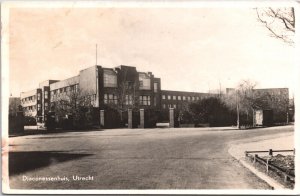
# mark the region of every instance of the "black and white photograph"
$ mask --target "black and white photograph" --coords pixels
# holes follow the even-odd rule
[[[236,4],[231,1],[110,1],[23,1],[1,2],[1,67],[2,193],[15,194],[209,194],[299,194],[296,163],[299,163],[296,128],[297,114],[295,107],[299,94],[299,82],[298,39],[296,32],[296,23],[300,5],[298,1],[244,1]]]

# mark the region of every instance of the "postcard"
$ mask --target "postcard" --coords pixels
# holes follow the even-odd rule
[[[293,194],[299,194],[299,177],[297,173],[299,162],[299,131],[296,121],[300,119],[295,107],[299,105],[299,37],[296,32],[299,3],[295,1],[243,1],[238,3],[231,1],[198,1],[11,1],[2,1],[1,6],[1,90],[2,118],[1,122],[2,138],[2,192],[9,194]]]

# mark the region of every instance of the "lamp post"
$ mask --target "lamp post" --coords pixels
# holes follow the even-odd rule
[[[240,119],[239,116],[240,118],[239,113],[239,101],[238,90],[236,90],[236,97],[237,111],[237,128],[240,129]]]

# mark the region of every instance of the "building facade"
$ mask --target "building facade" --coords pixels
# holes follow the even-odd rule
[[[161,79],[154,76],[153,72],[139,72],[135,67],[122,65],[114,68],[107,68],[96,65],[80,71],[78,75],[62,80],[47,80],[39,84],[38,88],[30,91],[21,93],[21,103],[25,116],[31,116],[36,118],[38,122],[43,122],[47,114],[55,105],[58,101],[63,100],[70,101],[72,97],[79,95],[88,99],[93,107],[99,111],[104,109],[108,106],[123,111],[130,109],[152,109],[158,111],[166,111],[170,108],[180,109],[185,106],[190,102],[197,101],[207,97],[216,96],[216,94],[176,91],[161,90]],[[288,89],[256,89],[257,94],[266,94],[274,95],[270,107],[276,108],[280,102],[282,108],[287,108],[285,104],[288,104]],[[227,94],[235,90],[233,89],[227,89]]]
[[[89,97],[92,105],[100,110],[108,106],[124,110],[131,108],[150,108],[158,110],[161,109],[161,89],[160,78],[156,78],[151,72],[138,72],[135,67],[121,65],[121,66],[114,68],[105,68],[101,66],[93,66],[80,71],[78,75],[61,81],[55,80],[48,80],[40,83],[38,88],[33,90],[21,93],[21,104],[23,108],[25,116],[30,116],[34,117],[40,122],[44,121],[47,114],[58,100],[70,100],[72,95],[79,94],[85,97]]]

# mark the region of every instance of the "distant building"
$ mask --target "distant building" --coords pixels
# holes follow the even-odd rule
[[[262,117],[264,116],[265,120],[264,124],[268,124],[269,125],[273,123],[285,123],[288,121],[289,103],[289,89],[287,88],[269,88],[265,89],[253,89],[253,96],[256,101],[258,104],[255,105],[253,109],[257,111],[255,117],[259,118],[255,120],[256,122],[260,121],[257,124],[261,125],[263,121]],[[231,88],[227,88],[225,93],[230,94],[235,93],[235,89]]]
[[[216,95],[215,94],[203,93],[194,92],[190,92],[176,91],[162,90],[161,92],[162,96],[161,101],[162,105],[161,109],[166,110],[164,109],[173,108],[181,110],[180,109],[185,105],[183,104],[196,101],[212,96]]]

